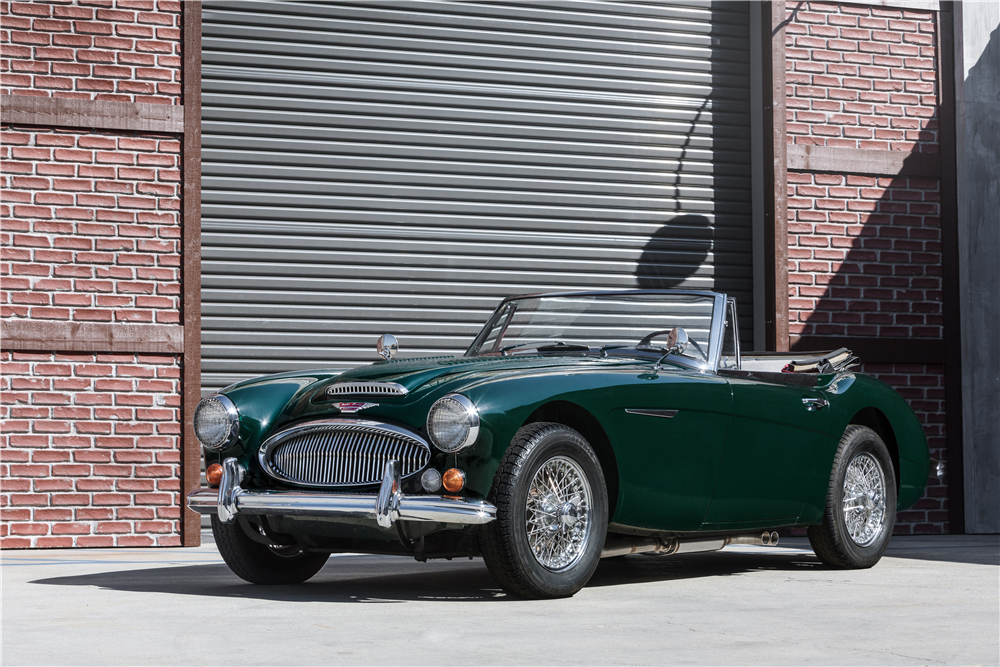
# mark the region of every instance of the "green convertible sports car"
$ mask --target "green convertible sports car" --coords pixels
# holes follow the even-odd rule
[[[528,599],[571,596],[588,582],[602,557],[720,550],[728,544],[775,544],[777,527],[805,526],[817,557],[834,568],[864,568],[876,564],[888,544],[897,512],[921,498],[931,463],[922,427],[903,398],[881,382],[850,370],[857,362],[848,349],[815,353],[740,353],[735,301],[720,293],[670,289],[529,295],[504,299],[464,355],[393,360],[398,345],[390,334],[378,339],[381,361],[344,373],[320,370],[285,373],[240,382],[202,400],[194,415],[194,429],[206,452],[208,487],[188,494],[189,508],[211,515],[216,544],[226,562],[243,580],[263,584],[302,582],[319,572],[332,552],[407,554],[417,559],[483,556],[491,574],[506,591]]]

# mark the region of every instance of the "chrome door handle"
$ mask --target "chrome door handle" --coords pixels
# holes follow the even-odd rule
[[[829,401],[824,398],[817,398],[805,397],[801,399],[803,404],[808,411],[817,411],[829,406]]]

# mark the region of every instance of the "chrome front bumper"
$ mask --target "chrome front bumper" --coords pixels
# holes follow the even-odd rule
[[[189,509],[202,514],[217,514],[223,523],[231,523],[239,512],[252,515],[269,515],[364,519],[373,520],[381,527],[390,528],[395,521],[434,522],[465,525],[485,524],[496,519],[496,507],[487,502],[455,497],[432,495],[405,496],[400,490],[398,469],[394,460],[387,463],[379,494],[330,493],[307,491],[249,491],[240,487],[246,471],[233,457],[223,461],[223,476],[218,489],[198,488],[187,495]]]

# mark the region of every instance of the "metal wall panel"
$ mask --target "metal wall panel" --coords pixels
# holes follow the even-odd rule
[[[318,366],[344,369],[375,360],[374,341],[381,332],[399,336],[402,356],[463,352],[501,296],[557,290],[672,286],[726,291],[739,299],[745,341],[752,331],[748,6],[742,3],[546,2],[205,3],[203,14],[203,387],[212,389],[251,375]]]

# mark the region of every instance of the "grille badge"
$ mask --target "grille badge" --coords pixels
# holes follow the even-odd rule
[[[350,414],[359,412],[358,411],[378,406],[378,403],[362,402],[340,402],[331,404],[337,408],[340,412]]]

